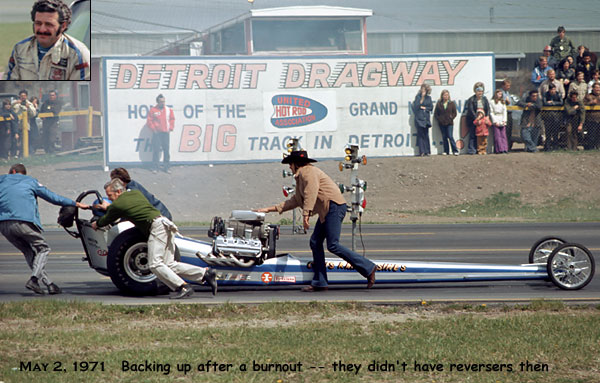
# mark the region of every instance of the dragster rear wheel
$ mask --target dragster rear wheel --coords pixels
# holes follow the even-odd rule
[[[533,245],[530,251],[529,256],[529,263],[547,263],[548,258],[553,250],[567,242],[559,237],[552,236],[548,236],[540,239]]]
[[[583,245],[572,243],[566,243],[553,250],[548,259],[547,270],[549,277],[553,283],[561,289],[570,290],[577,290],[582,288],[588,284],[593,278],[595,271],[595,263],[594,258],[590,251]]]
[[[147,295],[155,295],[168,292],[168,287],[161,283],[155,275],[150,271],[147,250],[147,239],[136,228],[132,228],[123,232],[116,237],[111,244],[108,251],[107,266],[108,272],[113,283],[123,292],[128,295],[140,296]],[[178,262],[180,258],[178,249],[176,249],[175,258]]]

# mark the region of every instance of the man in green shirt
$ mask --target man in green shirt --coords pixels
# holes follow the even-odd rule
[[[148,250],[149,268],[156,276],[172,290],[177,293],[170,298],[175,299],[187,298],[193,294],[193,288],[180,277],[201,283],[206,282],[211,288],[214,296],[217,290],[216,273],[213,269],[205,268],[175,261],[175,249],[174,236],[177,231],[177,227],[150,204],[144,195],[139,190],[126,190],[125,186],[120,179],[114,178],[105,185],[106,194],[113,203],[102,201],[102,208],[106,210],[106,214],[97,221],[92,223],[92,229],[108,225],[121,217],[132,222],[141,233],[148,238]]]

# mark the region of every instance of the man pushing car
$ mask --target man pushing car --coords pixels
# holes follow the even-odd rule
[[[170,299],[181,299],[193,295],[193,288],[180,277],[201,283],[206,282],[211,288],[214,296],[217,291],[216,272],[212,269],[200,267],[176,261],[174,237],[177,232],[177,226],[167,218],[161,215],[160,211],[153,207],[139,190],[127,190],[120,179],[114,178],[105,185],[105,190],[108,197],[112,202],[103,201],[101,207],[107,213],[91,224],[94,230],[107,225],[120,218],[126,219],[132,222],[143,235],[148,238],[148,257],[150,270],[166,285],[175,293]]]
[[[342,222],[347,210],[346,202],[337,186],[330,177],[321,170],[310,164],[317,161],[308,157],[306,150],[293,151],[280,162],[288,164],[295,177],[297,185],[296,192],[293,197],[277,205],[255,210],[262,213],[277,212],[281,213],[302,206],[303,224],[304,229],[308,230],[310,216],[315,214],[319,217],[310,240],[310,245],[313,255],[313,263],[314,275],[310,285],[301,289],[305,292],[315,292],[328,290],[327,271],[323,243],[327,240],[327,250],[345,260],[358,272],[367,279],[367,288],[371,288],[375,282],[375,274],[377,267],[372,261],[346,248],[339,243]]]

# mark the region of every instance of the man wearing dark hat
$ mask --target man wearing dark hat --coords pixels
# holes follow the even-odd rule
[[[305,292],[326,291],[328,282],[327,277],[323,242],[327,239],[327,250],[345,260],[368,281],[367,288],[371,288],[375,282],[375,275],[376,267],[375,263],[344,247],[339,242],[342,222],[347,211],[346,202],[338,187],[331,178],[318,168],[311,165],[315,160],[308,157],[307,151],[293,151],[282,160],[282,164],[288,164],[296,180],[296,191],[293,197],[277,205],[256,210],[265,213],[277,211],[281,213],[298,207],[302,207],[303,225],[306,231],[309,227],[309,217],[316,213],[319,217],[310,240],[310,246],[313,253],[313,264],[314,276],[310,286],[301,289]]]

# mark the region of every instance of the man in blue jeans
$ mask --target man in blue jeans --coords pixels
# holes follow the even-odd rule
[[[339,243],[342,222],[347,210],[346,203],[337,185],[321,170],[311,165],[315,160],[309,158],[306,151],[293,151],[282,160],[282,164],[288,164],[296,180],[296,191],[293,197],[277,205],[256,210],[265,213],[277,211],[281,213],[298,207],[302,207],[303,225],[306,231],[309,227],[309,218],[316,213],[319,217],[310,240],[310,246],[313,253],[313,264],[314,276],[310,285],[301,289],[306,292],[328,291],[328,284],[323,243],[327,239],[327,250],[345,260],[358,272],[367,279],[367,288],[371,288],[375,282],[375,274],[377,267],[373,262],[346,248]]]
[[[530,152],[537,152],[537,148],[540,135],[540,128],[543,124],[540,113],[542,107],[542,103],[538,96],[537,90],[531,90],[528,97],[524,101],[522,100],[518,102],[518,106],[524,108],[522,115],[520,124],[521,126],[521,135],[525,144],[525,151]]]

